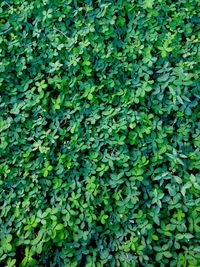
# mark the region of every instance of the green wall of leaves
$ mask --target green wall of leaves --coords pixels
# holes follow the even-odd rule
[[[0,4],[0,185],[0,266],[48,266],[73,267],[77,266],[96,267],[172,266],[195,267],[200,266],[200,146],[199,27],[200,2],[196,0],[110,0],[104,1],[76,0],[2,0]]]

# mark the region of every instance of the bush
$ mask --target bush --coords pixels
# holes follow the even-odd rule
[[[0,174],[1,199],[0,222],[0,258],[1,266],[75,266],[97,267],[106,266],[122,266],[126,267],[143,266],[200,266],[200,197],[200,99],[198,59],[199,2],[195,0],[179,0],[175,1],[157,0],[78,1],[66,0],[7,0],[0,3],[0,82],[1,90],[0,107],[1,143]]]

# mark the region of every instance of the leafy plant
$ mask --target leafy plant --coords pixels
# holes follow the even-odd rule
[[[200,267],[200,184],[200,111],[199,56],[199,1],[131,0],[102,1],[45,0],[41,1],[13,0],[1,0],[0,5],[0,206],[0,265],[9,267],[20,266],[84,266],[88,267],[115,266],[133,267],[138,266],[179,266]]]

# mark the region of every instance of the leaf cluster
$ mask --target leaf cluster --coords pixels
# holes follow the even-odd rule
[[[126,267],[143,266],[179,266],[196,267],[200,266],[200,123],[199,50],[199,1],[195,0],[157,0],[100,0],[96,1],[62,0],[2,0],[0,4],[0,202],[0,265],[9,267],[18,266],[53,266],[80,267],[122,266]]]

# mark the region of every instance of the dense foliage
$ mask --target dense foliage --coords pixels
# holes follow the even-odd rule
[[[125,0],[109,1],[35,0],[3,0],[0,4],[0,121],[1,136],[0,151],[0,266],[64,266],[68,267],[83,266],[91,267],[112,266],[132,267],[137,266],[200,266],[200,98],[198,59],[199,39],[199,0]]]

